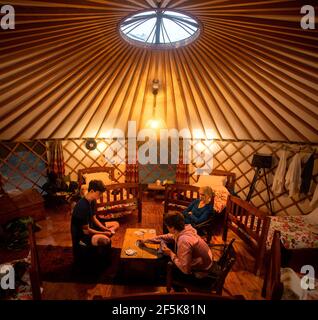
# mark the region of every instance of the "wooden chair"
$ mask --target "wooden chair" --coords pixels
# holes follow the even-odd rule
[[[270,220],[267,212],[263,212],[246,201],[232,195],[228,197],[224,221],[224,226],[222,240],[226,242],[229,229],[239,236],[249,248],[251,255],[255,258],[255,262],[253,272],[257,275],[259,275],[263,268],[265,254],[266,252],[266,241],[270,224]]]
[[[127,215],[133,214],[137,213],[139,223],[142,219],[142,187],[137,183],[120,183],[115,179],[113,167],[92,167],[90,168],[82,169],[78,170],[78,181],[79,189],[81,189],[84,181],[88,183],[88,175],[91,175],[91,178],[102,180],[106,187],[105,191],[101,197],[97,202],[97,213],[100,219],[106,220],[113,219],[117,219]],[[100,178],[101,174],[108,176],[108,178]]]
[[[164,213],[167,213],[169,210],[182,212],[195,200],[200,198],[199,187],[192,186],[184,184],[171,184],[166,186],[165,192]],[[194,226],[197,230],[200,235],[206,235],[207,239],[207,243],[209,243],[212,237],[214,229],[215,216],[211,216],[208,220]],[[213,208],[214,202],[214,197],[212,197],[210,203]],[[168,232],[168,231],[165,225],[163,225],[164,234]]]
[[[224,244],[210,244],[209,247],[215,249],[222,250],[222,254],[219,260],[215,261],[209,271],[208,276],[204,280],[200,279],[197,282],[194,277],[189,281],[178,280],[173,278],[173,272],[177,267],[171,262],[168,263],[167,270],[167,290],[169,293],[174,286],[180,286],[188,289],[194,292],[209,292],[215,291],[216,294],[221,295],[222,293],[225,280],[228,274],[235,262],[236,258],[236,254],[233,245],[235,239],[232,239],[228,245]]]
[[[283,285],[280,279],[281,275],[280,269],[281,267],[281,251],[280,232],[276,230],[274,233],[271,249],[270,255],[267,263],[263,286],[262,291],[262,296],[268,300],[280,300],[282,296],[283,292]]]
[[[138,222],[140,223],[142,220],[142,189],[140,184],[134,183],[123,183],[119,184],[115,184],[106,186],[105,197],[105,203],[101,203],[97,204],[98,210],[99,215],[113,214],[116,219],[116,215],[120,216],[120,213],[124,213],[125,211],[132,212],[132,213],[137,212]],[[100,208],[107,206],[104,210],[99,210]]]
[[[199,235],[205,239],[208,244],[209,244],[211,240],[213,235],[218,235],[222,231],[224,220],[224,218],[222,214],[216,214],[212,216],[207,220],[201,223],[194,225],[194,227],[198,232]]]
[[[165,188],[164,214],[170,210],[175,211],[182,211],[189,206],[190,203],[195,200],[200,198],[199,191],[199,187],[192,186],[185,184],[167,184]]]

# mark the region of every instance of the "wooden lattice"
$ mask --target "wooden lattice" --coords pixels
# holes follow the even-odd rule
[[[246,199],[255,171],[251,164],[253,154],[257,152],[259,153],[270,154],[274,156],[274,165],[267,175],[270,187],[271,186],[279,158],[279,151],[287,144],[281,143],[254,142],[244,141],[239,142],[229,141],[215,141],[213,149],[214,151],[213,168],[222,170],[231,171],[236,174],[236,180],[235,191],[242,199]],[[47,154],[46,142],[37,140],[30,142],[0,142],[0,173],[5,164],[10,167],[11,173],[5,176],[6,182],[12,189],[21,189],[22,182],[26,180],[30,182],[32,186],[41,187],[40,181],[47,174],[45,170],[37,172],[37,162],[43,161],[47,164]],[[105,158],[104,153],[106,149],[113,142],[108,140],[99,139],[95,150],[91,151],[87,150],[85,146],[85,140],[69,140],[63,141],[64,159],[65,162],[66,174],[70,174],[71,180],[77,181],[78,170],[91,167],[98,167],[111,166]],[[274,214],[283,215],[290,215],[307,214],[312,209],[308,206],[313,192],[318,182],[318,162],[316,156],[312,183],[309,194],[290,198],[286,191],[278,196],[271,193],[271,197]],[[252,197],[251,202],[258,208],[262,210],[267,210],[269,204],[267,191],[264,176],[263,174],[256,185],[255,191]],[[294,154],[300,150],[304,158],[310,154],[310,149],[305,149],[309,145],[293,145],[291,144],[287,146],[289,151],[289,160]],[[124,182],[125,178],[125,164],[113,164],[114,168],[114,180],[117,182]],[[36,156],[36,161],[32,163],[27,162],[28,153],[24,153],[23,158],[18,155],[21,148]],[[194,173],[195,169],[191,164],[190,185],[197,181],[197,177]],[[8,161],[12,155],[18,156],[19,161],[14,166]],[[38,175],[35,180],[30,180],[27,172],[35,171]],[[21,182],[15,182],[12,176],[21,176]],[[310,145],[311,149],[317,149],[317,145]],[[127,141],[124,146],[127,148]]]
[[[255,171],[251,164],[253,153],[260,153],[273,155],[274,165],[267,173],[268,182],[271,188],[273,179],[278,163],[279,157],[278,152],[287,144],[279,143],[253,142],[234,142],[216,141],[217,146],[214,158],[214,169],[226,170],[236,173],[236,192],[242,199],[246,199]],[[313,176],[313,180],[311,185],[310,194],[290,198],[286,192],[279,195],[275,195],[270,191],[271,198],[274,214],[281,215],[293,215],[306,214],[312,210],[309,206],[313,191],[318,182],[318,160],[316,156]],[[269,206],[269,202],[264,175],[261,175],[254,192],[251,201],[257,208],[268,211]],[[288,145],[289,155],[289,160],[299,149],[304,159],[318,146],[298,145]],[[196,181],[192,171],[192,181]]]
[[[113,142],[105,139],[98,139],[97,142],[97,149],[90,151],[85,146],[86,140],[68,140],[63,142],[64,158],[66,174],[70,176],[72,180],[77,181],[78,170],[93,167],[99,167],[110,166],[110,165],[105,158],[104,152]],[[125,176],[125,164],[111,164],[114,166],[114,181],[119,182],[124,182]],[[124,163],[125,163],[125,159],[121,159]]]
[[[47,147],[45,142],[38,140],[30,142],[13,142],[9,143],[0,141],[0,172],[3,177],[3,183],[6,191],[14,189],[23,191],[27,182],[28,188],[37,188],[41,190],[41,187],[46,179],[46,168],[48,163],[47,156]],[[39,166],[40,162],[44,163],[46,167],[40,168]],[[29,159],[31,155],[33,159]],[[12,161],[13,157],[15,161]]]

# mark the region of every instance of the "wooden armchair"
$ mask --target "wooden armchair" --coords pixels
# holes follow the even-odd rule
[[[200,188],[195,186],[191,186],[186,184],[169,184],[171,185],[166,185],[165,194],[164,209],[164,213],[166,213],[170,210],[183,212],[191,203],[193,201],[200,198],[199,190]],[[200,235],[205,235],[207,239],[208,244],[210,242],[214,229],[215,222],[216,216],[212,216],[207,220],[195,226],[195,227]],[[212,197],[211,202],[212,208],[214,204],[214,197]],[[166,230],[164,225],[164,230]]]
[[[118,183],[114,177],[114,167],[90,167],[92,168],[80,169],[78,172],[78,178],[79,188],[83,187],[83,182],[85,182],[87,188],[90,180],[99,179],[106,185],[106,190],[97,203],[97,209],[99,217],[106,220],[119,218],[132,213],[137,212],[138,216],[138,222],[141,222],[142,216],[142,191],[141,186],[137,183]]]
[[[219,227],[218,225],[218,221],[216,221],[220,219],[220,217],[216,215],[213,215],[207,220],[201,223],[195,225],[194,227],[197,231],[200,236],[202,237],[206,237],[206,242],[209,244],[212,238],[212,236]]]
[[[266,249],[266,241],[270,224],[270,220],[267,212],[263,212],[246,201],[234,196],[229,196],[227,201],[225,217],[224,218],[224,226],[222,240],[226,242],[229,229],[239,236],[249,248],[252,255],[255,259],[254,269],[254,273],[258,275],[262,271]]]
[[[137,211],[138,217],[138,222],[141,222],[142,218],[142,192],[141,185],[134,183],[122,183],[120,184],[114,184],[106,186],[106,190],[101,201],[97,205],[98,214],[101,216],[106,216],[111,215],[115,218],[126,212],[132,212]]]
[[[167,270],[167,292],[170,292],[173,286],[180,286],[188,289],[193,292],[214,292],[219,295],[223,294],[222,293],[225,280],[228,274],[235,262],[236,258],[236,254],[233,245],[235,239],[232,239],[228,245],[224,244],[211,244],[208,246],[212,249],[222,250],[222,254],[219,260],[215,261],[210,269],[207,277],[203,279],[200,279],[196,282],[194,277],[190,282],[186,281],[180,280],[173,278],[173,269],[177,267],[171,262],[168,263]]]
[[[170,210],[177,211],[182,211],[189,206],[190,203],[195,200],[200,198],[199,191],[200,187],[191,186],[187,184],[167,184],[165,190],[164,213],[166,213]]]

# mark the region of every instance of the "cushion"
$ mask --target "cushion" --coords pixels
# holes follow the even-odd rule
[[[103,206],[98,207],[97,210],[99,212],[116,213],[116,214],[122,212],[129,212],[129,214],[133,212],[133,211],[137,209],[137,205],[134,203],[128,203],[126,204],[107,205],[105,207]]]
[[[228,190],[225,186],[221,185],[212,185],[211,187],[214,193],[217,192],[221,192],[219,193],[225,192],[226,194],[230,194]]]
[[[313,225],[317,225],[318,228],[318,207],[310,213],[303,218],[308,222],[308,223]]]
[[[108,205],[104,208],[107,210],[113,211],[111,210],[122,210],[124,211],[129,210],[133,210],[137,208],[136,204],[134,203],[126,203],[128,204],[124,204]]]
[[[227,178],[226,176],[215,176],[205,175],[201,175],[198,182],[194,184],[194,186],[201,187],[209,186],[210,187],[213,189],[213,187],[220,186],[225,186]]]
[[[221,213],[226,206],[229,194],[230,194],[228,190],[223,186],[212,186],[212,189],[214,193],[214,209],[217,213]]]
[[[281,268],[281,281],[283,284],[284,288],[283,293],[282,300],[305,300],[307,295],[307,290],[303,290],[301,287],[301,280],[295,272],[290,268]]]
[[[109,177],[109,173],[105,172],[98,172],[96,173],[87,173],[83,175],[84,178],[87,186],[88,186],[90,181],[93,180],[100,180],[106,185],[112,184],[113,182]]]
[[[134,212],[132,211],[126,210],[128,211],[124,211],[116,213],[99,214],[98,217],[103,220],[108,220],[120,218],[131,214]]]

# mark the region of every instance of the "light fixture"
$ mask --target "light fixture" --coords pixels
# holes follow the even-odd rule
[[[154,79],[152,83],[152,93],[155,95],[157,95],[159,90],[159,81],[158,79]]]
[[[148,128],[155,129],[153,130],[161,129],[165,128],[165,124],[163,120],[161,119],[151,118],[153,119],[148,120],[146,126]]]
[[[148,128],[156,130],[163,128],[165,128],[165,122],[161,119],[156,117],[156,107],[157,95],[159,91],[160,84],[158,79],[154,79],[152,83],[152,92],[154,96],[152,118],[147,121],[146,126]]]

